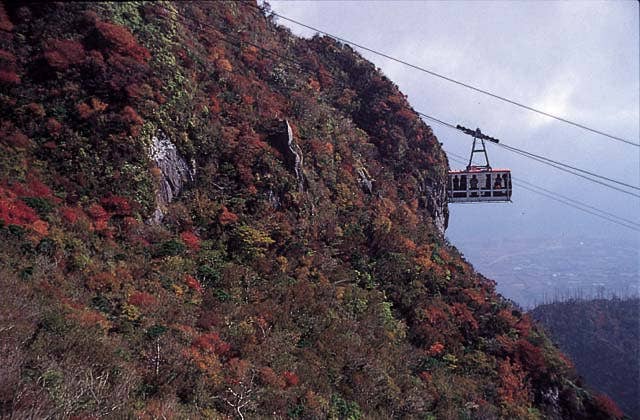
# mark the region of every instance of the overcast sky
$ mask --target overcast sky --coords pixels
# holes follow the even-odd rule
[[[497,2],[467,1],[274,1],[269,2],[275,12],[471,85],[634,142],[640,142],[639,9],[636,1]],[[359,51],[402,89],[415,109],[451,123],[476,128],[510,145],[635,185],[640,185],[640,148],[623,144],[491,98],[367,52]],[[594,246],[625,241],[640,249],[639,234],[514,186],[512,204],[449,205],[451,216],[447,236],[457,246],[469,240],[487,238],[488,247],[513,237],[556,239],[576,238]],[[526,181],[640,223],[640,199],[605,188],[496,147],[488,145],[491,166],[511,168],[514,179]],[[468,159],[471,143],[470,137],[436,124],[430,124],[448,152],[452,169],[465,167],[452,159],[454,153]],[[301,36],[310,37],[315,33],[279,18],[278,22]],[[590,241],[601,237],[604,242]]]

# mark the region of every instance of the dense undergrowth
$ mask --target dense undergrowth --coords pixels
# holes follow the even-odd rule
[[[220,2],[43,3],[22,5],[12,1],[0,9],[0,242],[0,335],[0,416],[12,418],[163,417],[383,418],[613,418],[616,407],[580,388],[570,364],[528,317],[495,293],[494,284],[477,273],[443,237],[437,225],[447,221],[442,196],[447,160],[430,128],[419,119],[395,85],[350,48],[327,38],[299,39],[277,25],[252,3]],[[164,174],[148,156],[153,136],[163,132],[196,175],[167,207],[161,224],[151,222]],[[304,161],[295,163],[277,140],[285,134],[287,120]]]

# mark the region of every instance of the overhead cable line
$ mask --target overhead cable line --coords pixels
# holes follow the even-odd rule
[[[532,188],[536,188],[542,191],[559,197],[563,199],[578,205],[586,207],[595,211],[600,212],[614,218],[616,218],[624,222],[635,226],[640,228],[640,223],[635,222],[631,220],[618,216],[617,215],[601,209],[571,198],[557,193],[548,189],[539,186],[535,184],[518,177],[516,182],[520,184],[524,184]]]
[[[577,171],[589,174],[594,177],[602,179],[629,187],[640,191],[640,188],[588,171],[584,170],[541,156],[510,146],[500,143],[491,143],[504,148],[510,151],[560,170],[612,189],[640,199],[640,195],[623,189],[591,177],[575,172]],[[457,131],[461,131],[458,127],[426,114],[418,112],[421,115],[444,126]]]
[[[339,41],[388,59],[433,76],[461,86],[516,106],[577,127],[582,129],[608,138],[612,140],[617,141],[640,148],[640,144],[590,127],[580,123],[547,112],[522,103],[460,81],[406,61],[346,39],[291,18],[285,16],[275,12],[271,11],[271,14],[287,21],[325,35]]]
[[[542,156],[511,146],[507,145],[503,143],[497,143],[498,146],[517,153],[521,154],[526,155],[530,157],[542,160],[555,164],[583,173],[593,176],[633,189],[640,191],[640,187],[636,186],[626,183],[604,176],[585,170]]]
[[[582,175],[572,172],[576,171],[587,175],[640,191],[640,187],[635,186],[601,175],[539,155],[501,143],[497,143],[499,147],[502,147],[513,152],[523,155],[539,162],[599,184],[629,195],[640,198],[640,195],[610,185],[604,182]],[[302,64],[298,61],[272,51],[252,42],[243,40],[226,34],[221,36],[226,36],[239,42],[242,42],[260,49],[273,56],[295,64],[299,70]],[[460,130],[458,127],[411,108],[410,110],[422,116],[456,130]],[[341,83],[342,81],[330,74],[331,78]],[[211,25],[201,22],[199,23],[215,28]],[[177,13],[181,16],[190,19],[189,17]]]
[[[631,220],[627,219],[601,209],[582,202],[560,194],[535,184],[527,181],[519,177],[515,178],[511,177],[519,183],[528,185],[531,188],[536,188],[546,193],[551,194],[565,200],[573,203],[579,206],[583,206],[595,211],[600,212],[611,217],[618,219],[623,222],[633,225],[640,228],[640,223],[635,222]],[[460,163],[465,163],[464,157],[452,152],[447,152],[448,155],[453,156],[452,160],[456,161]],[[520,185],[524,187],[524,185]]]
[[[494,142],[493,144],[511,151],[542,162],[542,163],[555,164],[550,166],[557,165],[583,173],[630,188],[640,191],[640,187],[619,181],[593,172],[578,168],[568,164],[554,160],[544,156],[538,155],[503,143],[498,143]],[[420,115],[428,119],[436,122],[442,125],[455,130],[461,131],[459,127],[436,118],[421,112],[416,112]]]
[[[195,20],[195,19],[177,12],[175,14],[185,19],[189,19],[201,26],[205,26],[216,30],[215,36],[232,45],[238,47],[234,42],[228,41],[231,39],[239,43],[244,43],[252,46],[268,54],[272,57],[281,59],[291,63],[299,70],[305,71],[303,63],[273,51],[253,42],[249,41],[230,35],[227,33],[223,34],[217,30],[215,26],[205,22]],[[574,168],[565,164],[509,146],[515,150],[509,150],[516,153],[520,152],[525,156],[543,163],[593,182],[629,195],[640,198],[640,195],[625,190],[606,183],[575,172],[570,169],[563,168],[562,166]],[[407,106],[406,108],[424,117],[455,130],[460,131],[458,127]],[[626,185],[626,184],[589,172],[591,174],[602,179],[610,180],[614,182]],[[328,73],[329,77],[338,82],[343,84],[343,81],[330,73]],[[177,23],[186,24],[171,17],[166,16],[162,19],[167,19]],[[588,172],[583,170],[577,169],[583,172]],[[249,7],[255,8],[253,5]]]
[[[538,186],[518,178],[512,178],[514,184],[522,188],[531,192],[559,202],[573,208],[600,218],[635,231],[640,232],[640,224],[624,218],[570,198]],[[460,155],[459,158],[452,157],[453,160],[459,163],[466,163]],[[458,156],[452,153],[447,153],[449,155]],[[526,184],[533,186],[534,188],[529,187]]]
[[[562,203],[566,205],[627,228],[640,232],[635,223],[599,209],[595,210],[604,214],[601,214],[579,206],[596,208],[583,203],[577,204],[577,200],[572,200],[555,193],[551,194],[544,192],[536,191],[523,185],[520,186],[525,189],[538,194]],[[237,47],[237,45],[224,38],[231,38],[241,43],[245,43],[251,45],[272,56],[280,58],[296,65],[297,68],[300,68],[300,63],[295,60],[272,51],[252,42],[243,40],[235,37],[218,32],[223,40]],[[458,130],[458,128],[450,124],[436,118],[415,110],[410,109],[418,114],[445,126]],[[215,26],[202,22],[196,22],[202,25],[207,26],[217,30]],[[340,82],[343,82],[336,77],[330,74],[328,75],[333,79]],[[179,13],[175,13],[184,18],[193,20],[193,19]],[[178,23],[184,24],[185,23],[169,18],[171,20]]]
[[[635,231],[640,233],[640,228],[636,227],[635,225],[631,225],[606,216],[602,214],[594,212],[585,208],[580,207],[562,199],[556,194],[549,194],[530,188],[523,184],[520,184],[516,181],[514,181],[515,184],[524,189],[534,193],[548,198],[574,208],[601,218],[603,219]]]
[[[555,164],[541,159],[530,155],[525,152],[515,151],[517,150],[511,150],[523,156],[555,168],[562,171],[566,172],[604,186],[609,188],[640,199],[640,195],[623,189],[590,177],[573,171],[564,167]],[[636,189],[638,188],[632,187]]]

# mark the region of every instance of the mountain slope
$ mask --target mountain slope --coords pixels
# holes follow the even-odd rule
[[[0,12],[1,107],[0,166],[0,286],[5,298],[1,309],[0,414],[9,417],[168,417],[419,418],[614,418],[616,411],[578,386],[570,365],[528,317],[495,293],[494,284],[475,272],[442,237],[448,218],[443,190],[448,163],[434,134],[411,109],[395,85],[350,48],[327,38],[299,39],[275,24],[252,3],[130,3],[50,3],[34,6],[6,2]]]
[[[640,301],[636,297],[627,299],[614,299],[572,300],[541,305],[531,311],[531,316],[542,323],[563,351],[567,353],[575,363],[578,370],[589,385],[611,396],[627,414],[636,419],[640,411],[640,367],[638,363],[640,359]]]

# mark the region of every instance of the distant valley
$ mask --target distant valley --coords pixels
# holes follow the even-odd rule
[[[498,291],[525,308],[530,308],[544,302],[570,297],[625,296],[637,296],[640,289],[640,280],[638,260],[638,241],[620,239],[614,243],[598,238],[573,238],[549,239],[517,238],[494,241],[489,244],[486,239],[452,240],[479,272],[496,281]]]

